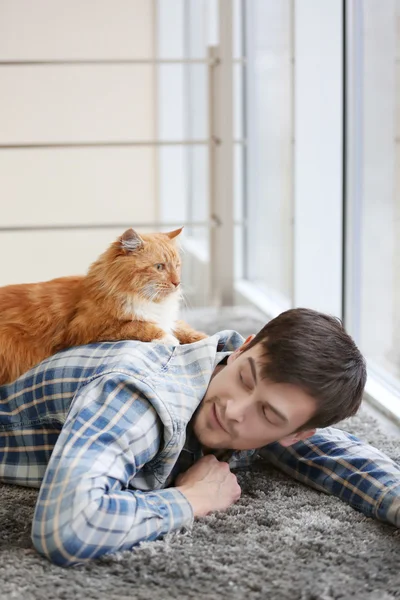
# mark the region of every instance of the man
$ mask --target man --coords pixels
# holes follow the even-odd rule
[[[244,341],[236,332],[222,332],[194,344],[172,347],[161,344],[131,342],[102,343],[68,349],[46,360],[12,384],[0,387],[0,479],[5,482],[40,487],[32,528],[34,548],[58,565],[68,566],[109,553],[130,548],[142,541],[156,539],[173,530],[192,525],[193,518],[226,509],[240,498],[240,488],[230,468],[248,465],[260,454],[296,478],[323,491],[337,495],[366,514],[400,526],[400,468],[387,457],[348,434],[328,427],[358,410],[366,379],[365,360],[338,320],[308,309],[293,309],[271,321],[255,336]],[[316,434],[315,427],[327,427]]]

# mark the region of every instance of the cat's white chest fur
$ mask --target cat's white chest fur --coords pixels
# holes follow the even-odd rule
[[[178,316],[179,312],[179,307],[180,295],[175,292],[159,303],[152,302],[140,298],[136,296],[131,296],[126,299],[124,309],[125,314],[131,318],[146,321],[144,322],[154,323],[159,327],[165,331],[165,336],[162,341],[169,344],[178,345],[179,341],[173,334]]]

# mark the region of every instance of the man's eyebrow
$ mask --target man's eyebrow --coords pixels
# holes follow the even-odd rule
[[[256,364],[253,358],[252,357],[248,357],[248,359],[250,366],[253,378],[255,383],[257,383],[257,375]],[[288,418],[277,409],[275,407],[268,403],[268,408],[277,415],[280,419],[286,423],[288,423]]]
[[[257,383],[257,373],[254,359],[252,357],[248,357],[248,359],[250,366],[253,378],[255,383]]]

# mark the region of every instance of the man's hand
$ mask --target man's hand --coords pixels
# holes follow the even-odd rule
[[[179,475],[176,481],[176,486],[184,495],[192,506],[195,517],[199,517],[204,516],[214,511],[226,509],[238,500],[241,494],[241,490],[236,477],[230,470],[228,463],[224,462],[220,462],[212,455],[208,455],[203,457],[183,474]]]

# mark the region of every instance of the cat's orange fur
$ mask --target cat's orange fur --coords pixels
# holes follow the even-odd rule
[[[41,283],[13,285],[0,288],[0,385],[12,381],[42,360],[63,349],[92,342],[131,339],[145,342],[158,341],[169,343],[191,343],[207,337],[203,333],[197,332],[181,321],[176,320],[179,307],[180,289],[180,257],[174,238],[180,233],[181,229],[166,234],[158,233],[139,236],[133,229],[129,229],[108,248],[91,266],[86,276],[64,277]]]

